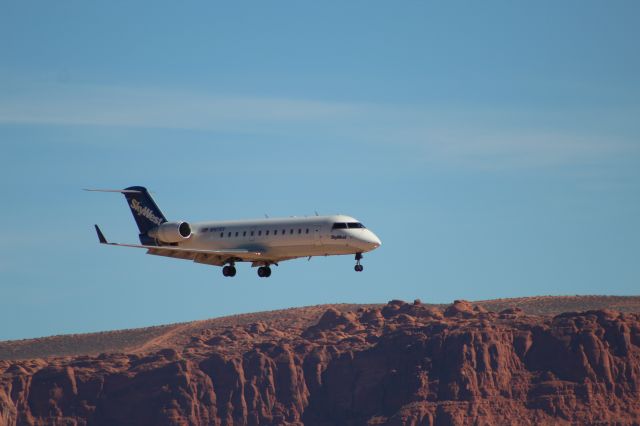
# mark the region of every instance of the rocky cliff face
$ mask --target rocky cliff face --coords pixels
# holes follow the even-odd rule
[[[391,425],[593,423],[640,424],[640,315],[605,311],[561,314],[555,317],[527,316],[517,308],[495,313],[459,301],[443,311],[416,303],[393,301],[381,308],[368,308],[352,313],[329,309],[310,328],[263,321],[241,326],[229,326],[222,330],[203,329],[190,337],[190,343],[145,354],[109,354],[24,361],[0,361],[0,425],[347,425],[386,424]]]

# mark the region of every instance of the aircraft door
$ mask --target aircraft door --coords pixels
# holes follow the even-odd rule
[[[317,245],[322,245],[322,233],[321,226],[315,226],[314,229],[314,244]]]

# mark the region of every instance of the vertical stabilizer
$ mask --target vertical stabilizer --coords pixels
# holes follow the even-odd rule
[[[141,235],[146,235],[149,230],[154,228],[167,221],[167,220],[145,187],[137,186],[131,186],[122,191],[138,227]]]

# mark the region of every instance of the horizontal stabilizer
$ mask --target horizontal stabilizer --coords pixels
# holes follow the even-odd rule
[[[84,191],[95,192],[106,192],[125,193],[140,193],[143,191],[134,190],[130,190],[124,189],[126,190],[114,189],[86,189],[85,187]]]

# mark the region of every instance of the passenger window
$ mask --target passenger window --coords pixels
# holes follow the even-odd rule
[[[266,232],[267,237],[268,236],[270,231],[268,229]]]
[[[290,234],[293,234],[294,230],[292,229],[290,229]]]
[[[236,231],[235,233],[235,237],[238,237],[239,236],[239,232]]]
[[[223,238],[224,236],[223,232],[220,233],[220,238]]]
[[[307,228],[306,227],[305,234],[309,234],[309,229]]]
[[[228,237],[231,237],[231,232],[228,232]]]
[[[274,230],[274,235],[277,235],[278,231],[276,230]]]
[[[258,232],[258,236],[261,236],[262,235],[262,231],[260,229]]]
[[[298,230],[298,234],[301,234],[302,233],[302,229],[299,228]]]
[[[247,231],[243,231],[243,237],[246,236]]]
[[[250,235],[253,236],[254,236],[254,231],[251,231]]]

